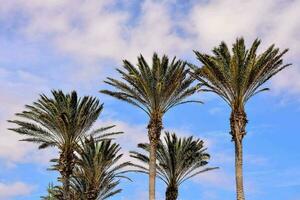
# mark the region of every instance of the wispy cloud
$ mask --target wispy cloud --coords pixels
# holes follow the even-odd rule
[[[26,184],[27,183],[20,182],[8,183],[4,183],[0,182],[0,199],[3,200],[11,200],[16,197],[21,196],[26,196],[32,193],[34,189],[34,186]]]
[[[90,77],[97,78],[96,74],[103,73],[108,66],[103,61],[112,60],[119,64],[122,59],[126,58],[134,62],[137,55],[142,53],[148,57],[155,51],[176,55],[192,55],[191,49],[208,51],[222,40],[231,43],[239,36],[244,36],[249,44],[256,37],[263,38],[263,48],[274,42],[282,48],[291,48],[289,55],[289,62],[300,63],[298,56],[300,52],[299,33],[300,29],[299,14],[297,10],[300,1],[290,1],[274,0],[261,1],[253,0],[249,1],[221,0],[201,1],[195,4],[187,11],[187,15],[179,14],[177,18],[173,21],[175,14],[169,11],[173,4],[166,1],[155,1],[147,0],[141,3],[140,10],[133,10],[128,7],[120,9],[116,1],[100,1],[94,0],[88,1],[76,0],[52,1],[48,0],[41,3],[35,0],[20,1],[12,0],[0,10],[0,16],[14,21],[14,16],[20,16],[21,22],[14,26],[15,31],[26,38],[36,42],[46,43],[54,47],[60,54],[71,56],[82,68],[74,68],[71,77],[88,81]],[[299,82],[297,78],[300,74],[299,67],[295,65],[290,72],[283,73],[273,80],[273,88],[280,91],[288,87],[290,92],[299,94]]]

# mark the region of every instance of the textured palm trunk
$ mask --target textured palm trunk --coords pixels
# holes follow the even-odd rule
[[[72,175],[73,171],[74,163],[74,156],[73,151],[69,150],[66,150],[61,153],[59,161],[59,170],[62,177],[63,193],[63,199],[65,200],[69,200],[71,199],[70,190],[70,179]]]
[[[242,145],[242,141],[238,141],[240,142],[235,142],[235,166],[236,180],[236,184],[237,200],[243,200],[245,199],[244,195],[243,180],[243,160]]]
[[[87,195],[87,200],[96,200],[99,192],[97,191],[99,190],[90,188],[88,191],[86,197]]]
[[[235,163],[236,183],[236,194],[237,200],[245,200],[244,190],[243,183],[243,142],[243,137],[244,137],[246,133],[245,129],[247,122],[246,114],[243,109],[242,110],[232,111],[230,120],[231,126],[231,132],[233,139],[235,147]]]
[[[70,189],[70,184],[69,182],[70,176],[66,175],[67,176],[63,177],[63,199],[65,200],[69,200],[70,198],[70,191],[69,187]]]
[[[177,200],[178,194],[178,187],[176,186],[171,186],[173,185],[169,186],[168,186],[166,190],[166,200]]]
[[[149,164],[149,200],[155,200],[155,186],[156,180],[155,182],[156,176],[156,152],[162,128],[162,119],[160,118],[152,118],[149,123],[148,128],[148,135],[150,143],[150,147]]]

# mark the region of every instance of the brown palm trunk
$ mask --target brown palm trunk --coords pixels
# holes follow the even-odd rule
[[[60,156],[59,163],[59,170],[62,177],[63,193],[63,199],[65,200],[69,200],[71,199],[70,192],[70,179],[73,172],[74,162],[74,156],[73,151],[67,150],[68,151],[63,151]]]
[[[70,195],[69,186],[70,188],[69,183],[69,176],[65,176],[63,179],[63,199],[65,200],[69,200],[70,198],[70,196],[69,193]]]
[[[173,185],[169,186],[168,185],[166,192],[166,200],[177,200],[178,194],[178,187],[176,186],[171,186]]]
[[[243,183],[243,149],[242,140],[246,133],[245,129],[247,122],[246,114],[243,109],[239,110],[234,110],[232,111],[230,120],[231,126],[231,132],[235,147],[235,164],[236,184],[236,196],[237,200],[245,200],[244,190]]]
[[[96,189],[90,188],[89,190],[88,188],[87,195],[86,196],[87,200],[96,200],[99,193],[100,192]]]
[[[155,200],[155,189],[156,169],[156,152],[162,128],[162,119],[160,118],[151,118],[151,119],[148,126],[148,135],[150,143],[150,147],[149,164],[149,200]]]
[[[242,141],[237,141],[239,142],[235,142],[235,166],[236,180],[236,184],[237,200],[243,200],[245,199],[244,195],[243,180],[243,162],[242,145]]]

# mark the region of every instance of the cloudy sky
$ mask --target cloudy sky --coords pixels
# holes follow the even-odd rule
[[[126,133],[118,139],[125,151],[136,149],[136,143],[146,141],[146,130],[147,118],[142,112],[126,104],[100,94],[96,92],[106,87],[102,82],[106,76],[117,76],[114,69],[121,66],[121,61],[126,58],[135,63],[137,57],[141,52],[148,60],[154,52],[176,56],[199,65],[192,51],[193,49],[208,53],[223,40],[230,44],[239,36],[243,36],[249,45],[257,37],[262,39],[261,51],[273,43],[282,49],[289,48],[289,52],[285,57],[285,62],[294,64],[268,83],[272,91],[253,98],[247,106],[249,121],[245,143],[245,181],[247,198],[253,200],[269,199],[276,200],[300,200],[300,194],[300,133],[300,100],[300,0],[294,0],[198,0],[175,0],[163,1],[147,0],[143,1],[131,0],[0,0],[0,103],[0,200],[28,200],[37,199],[46,192],[46,188],[49,182],[55,182],[57,174],[46,170],[49,165],[48,160],[56,155],[55,149],[38,151],[34,145],[18,141],[21,137],[7,130],[7,119],[11,119],[14,113],[22,110],[24,105],[36,100],[40,93],[49,94],[50,89],[62,89],[66,91],[77,90],[80,95],[91,95],[99,97],[106,107],[96,126],[116,124],[118,129]],[[234,174],[233,145],[230,140],[228,123],[229,109],[217,96],[208,94],[200,94],[194,97],[204,101],[205,105],[186,105],[173,109],[164,118],[165,130],[175,131],[181,135],[193,135],[205,140],[208,151],[212,154],[211,166],[219,166],[220,170],[201,175],[182,185],[180,189],[180,200],[204,199],[209,200],[234,199]],[[132,175],[134,182],[123,182],[121,186],[125,191],[113,199],[147,199],[147,178],[142,175]],[[164,185],[159,182],[158,192],[159,200],[163,199]]]

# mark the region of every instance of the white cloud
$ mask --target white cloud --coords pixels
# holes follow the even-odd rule
[[[294,95],[300,94],[300,78],[299,80],[300,74],[300,68],[298,64],[298,67],[296,62],[295,65],[290,67],[291,68],[287,69],[274,78],[273,82],[272,82],[274,90],[278,93],[278,92],[285,93],[289,94]]]
[[[169,9],[172,2],[147,0],[142,3],[139,14],[127,7],[119,10],[116,6],[118,1],[104,1],[92,0],[88,1],[78,0],[73,1],[69,0],[58,1],[48,0],[43,2],[36,0],[12,0],[0,9],[0,16],[12,20],[16,12],[23,15],[26,20],[15,29],[31,40],[49,43],[63,55],[70,55],[81,67],[71,67],[70,79],[77,81],[89,82],[91,78],[98,80],[100,74],[112,70],[103,61],[108,59],[119,62],[125,58],[135,63],[137,54],[142,53],[148,57],[155,51],[172,55],[192,55],[191,49],[195,49],[209,51],[222,40],[230,44],[239,36],[244,36],[249,44],[254,38],[258,37],[263,39],[262,49],[274,42],[283,49],[289,47],[291,50],[285,60],[292,61],[296,64],[289,72],[283,73],[272,81],[274,90],[279,91],[289,90],[291,94],[300,94],[299,80],[295,77],[300,76],[299,63],[300,44],[299,35],[300,27],[298,7],[300,6],[299,1],[268,0],[264,1],[254,0],[245,1],[237,0],[220,0],[202,1],[195,3],[187,15],[182,14],[177,18],[173,18],[174,14]],[[177,28],[184,29],[185,34],[181,35],[177,32]]]
[[[82,75],[86,80],[91,76],[95,76],[95,65],[99,60],[112,59],[119,62],[125,58],[130,60],[136,63],[136,57],[141,53],[148,57],[155,51],[160,53],[179,54],[188,49],[190,41],[181,37],[176,33],[175,28],[177,25],[170,15],[167,3],[148,0],[144,1],[141,6],[141,16],[135,16],[132,10],[121,10],[109,8],[115,6],[115,1],[103,1],[93,0],[89,1],[77,0],[51,1],[49,0],[42,3],[36,0],[25,0],[17,1],[13,0],[9,7],[7,4],[5,11],[11,10],[4,15],[14,15],[12,14],[20,9],[29,21],[18,28],[20,32],[26,34],[28,38],[34,41],[46,41],[53,45],[59,52],[72,57],[82,66],[74,76],[78,78]],[[96,70],[97,75],[102,71]],[[107,68],[104,65],[99,68]],[[137,21],[132,24],[131,20]]]
[[[193,7],[190,13],[188,23],[189,31],[195,34],[198,43],[195,43],[202,49],[210,50],[221,41],[225,41],[230,44],[234,41],[236,37],[244,36],[249,44],[256,37],[262,38],[265,43],[264,46],[274,42],[281,46],[283,48],[288,46],[285,45],[296,47],[298,52],[300,49],[298,46],[299,42],[298,35],[295,33],[300,30],[300,24],[298,20],[299,16],[297,9],[299,6],[299,2],[295,1],[269,0],[264,1],[254,0],[247,1],[235,0],[212,0],[205,2],[201,2]]]
[[[53,149],[43,150],[38,150],[37,145],[32,144],[27,142],[22,142],[18,141],[23,138],[15,133],[9,132],[5,130],[2,125],[0,130],[1,130],[3,134],[1,134],[0,141],[0,157],[4,162],[5,166],[9,168],[13,167],[18,163],[33,163],[43,165],[48,165],[50,159],[54,158],[55,157],[57,152]]]
[[[253,38],[257,37],[257,33],[260,25],[264,24],[264,19],[263,15],[270,12],[270,7],[271,1],[269,0],[263,2],[261,1],[255,1],[217,0],[214,0],[203,3],[200,3],[193,8],[189,16],[190,22],[189,26],[191,29],[190,31],[196,33],[198,41],[197,45],[197,49],[202,48],[209,50],[213,47],[217,45],[221,41],[227,41],[228,43],[232,43],[236,37],[243,36],[247,38]]]
[[[136,57],[140,53],[146,54],[144,56],[150,57],[154,51],[156,51],[161,54],[165,53],[173,55],[176,54],[180,54],[185,51],[189,51],[190,42],[191,42],[188,38],[184,38],[179,36],[174,29],[178,26],[178,22],[172,19],[171,14],[168,9],[168,4],[155,1],[146,0],[142,6],[141,17],[138,22],[138,25],[134,27],[130,30],[130,34],[129,51],[132,50],[127,56],[125,52],[125,58],[129,57],[131,60]]]
[[[39,91],[46,88],[44,80],[40,78],[35,76],[28,72],[19,70],[20,71],[14,72],[7,70],[2,70],[1,76],[0,87],[1,92],[0,101],[2,105],[0,109],[0,159],[4,162],[5,166],[10,167],[14,166],[18,163],[31,163],[44,164],[48,163],[49,159],[55,155],[55,150],[41,151],[37,150],[37,145],[31,144],[33,143],[22,142],[18,141],[23,138],[14,132],[7,130],[8,128],[14,126],[6,121],[15,118],[14,113],[22,111],[25,104],[32,102],[36,98]],[[13,74],[18,77],[18,81],[14,81],[10,80],[10,75]]]
[[[46,39],[48,38],[53,41],[54,45],[62,52],[73,56],[79,60],[84,60],[89,61],[94,59],[115,57],[121,53],[121,47],[125,45],[122,38],[123,28],[122,24],[125,24],[127,18],[126,13],[105,9],[106,6],[111,6],[115,1],[99,1],[95,0],[87,1],[78,0],[74,1],[67,0],[54,2],[50,1],[40,3],[40,1],[30,0],[32,1],[21,1],[20,6],[23,6],[25,11],[30,17],[28,26],[24,26],[24,30],[32,39],[37,39],[37,36],[42,39]]]
[[[273,91],[292,94],[300,94],[300,83],[299,79],[300,73],[299,67],[300,61],[299,57],[300,49],[300,41],[299,37],[300,33],[300,12],[299,14],[300,1],[264,0],[266,1],[252,0],[247,1],[235,0],[213,0],[209,1],[201,2],[193,7],[185,26],[187,30],[195,35],[193,48],[200,50],[209,52],[212,48],[220,43],[220,41],[224,41],[229,44],[233,43],[236,37],[244,36],[248,45],[257,37],[262,39],[261,50],[274,43],[282,49],[286,48],[290,48],[290,52],[284,57],[285,63],[293,62],[294,66],[289,70],[281,73],[271,81]]]
[[[15,197],[21,196],[25,196],[31,194],[31,193],[34,189],[34,187],[30,185],[26,184],[22,182],[17,182],[6,184],[8,183],[1,183],[0,181],[0,200],[10,200],[14,198]]]

